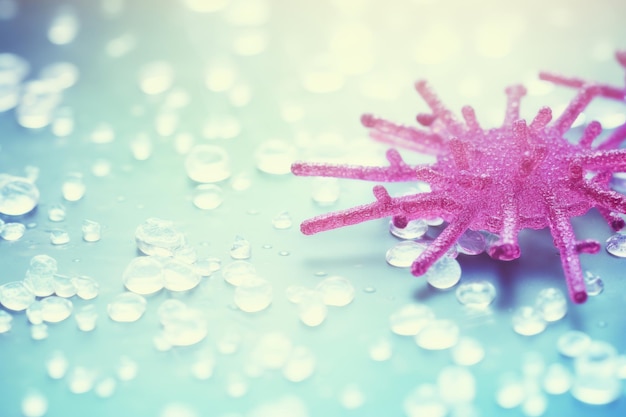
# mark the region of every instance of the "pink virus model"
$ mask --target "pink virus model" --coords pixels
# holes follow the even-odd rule
[[[412,262],[411,271],[414,276],[421,276],[450,249],[467,229],[478,231],[484,230],[499,235],[499,239],[488,248],[488,255],[497,260],[512,260],[520,256],[518,233],[522,228],[539,229],[549,227],[560,255],[570,297],[575,303],[582,303],[588,298],[579,258],[580,253],[596,253],[600,248],[599,242],[591,240],[577,240],[569,218],[582,215],[595,206],[615,231],[625,226],[618,213],[626,213],[626,197],[609,189],[609,182],[612,171],[626,171],[626,150],[606,149],[615,145],[614,141],[592,148],[592,143],[602,130],[598,121],[589,123],[578,142],[572,143],[563,137],[575,120],[602,87],[584,85],[562,114],[553,123],[550,107],[541,108],[530,124],[519,117],[520,102],[527,90],[518,84],[506,89],[507,103],[504,120],[500,128],[482,129],[471,106],[462,108],[464,123],[456,118],[424,80],[414,86],[433,113],[417,115],[417,120],[425,129],[399,125],[370,115],[363,115],[361,122],[369,129],[372,138],[390,145],[437,156],[434,164],[412,166],[404,162],[399,152],[393,148],[387,151],[388,166],[378,167],[297,162],[291,166],[295,175],[346,178],[383,182],[424,181],[430,185],[431,192],[392,197],[381,184],[372,188],[376,202],[314,217],[303,222],[300,229],[306,235],[390,216],[396,227],[404,228],[411,219],[441,217],[449,223],[438,237]]]

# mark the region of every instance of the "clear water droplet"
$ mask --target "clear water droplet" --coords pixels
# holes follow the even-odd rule
[[[249,259],[251,256],[251,246],[250,242],[241,236],[237,235],[234,240],[231,247],[230,251],[230,255],[233,259],[242,260]]]
[[[132,292],[143,295],[152,294],[162,289],[165,284],[163,277],[163,268],[159,260],[151,256],[141,256],[132,260],[125,269],[122,278],[125,288]]]
[[[386,260],[389,265],[397,267],[410,267],[413,262],[427,247],[426,245],[421,243],[409,240],[398,243],[391,248],[386,253]]]
[[[82,224],[82,228],[83,240],[87,242],[96,242],[100,240],[101,236],[101,225],[97,222],[91,220],[85,219]]]
[[[56,203],[58,204],[54,204],[49,208],[48,213],[48,219],[51,221],[56,222],[60,222],[65,220],[66,216],[66,211],[65,207],[61,204]]]
[[[424,220],[420,219],[416,219],[414,220],[410,220],[404,228],[402,228],[395,226],[393,221],[389,221],[389,229],[391,234],[399,238],[404,239],[416,239],[421,237],[428,231],[428,226]]]
[[[461,275],[461,267],[457,260],[448,256],[444,256],[432,265],[424,275],[424,277],[429,284],[434,287],[440,289],[445,289],[450,288],[459,282]]]
[[[567,299],[561,290],[554,288],[546,288],[540,291],[535,301],[535,309],[539,311],[545,321],[552,322],[557,321],[563,318],[567,312]]]
[[[608,238],[606,241],[606,249],[608,253],[614,256],[622,258],[626,257],[626,234],[616,233]]]
[[[390,340],[386,338],[381,338],[369,346],[368,352],[371,359],[377,362],[388,361],[391,357],[393,352],[393,348]]]
[[[26,228],[22,223],[12,222],[8,222],[3,225],[2,229],[0,229],[0,237],[7,241],[16,241],[22,238],[25,234]]]
[[[540,312],[533,307],[528,306],[524,306],[517,309],[514,313],[512,319],[513,330],[520,335],[529,336],[538,334],[544,331],[546,327],[546,323]]]
[[[13,316],[4,310],[0,310],[0,334],[6,333],[6,332],[10,331],[12,326]]]
[[[316,287],[316,289],[322,296],[323,301],[326,305],[342,307],[351,303],[354,298],[355,290],[351,282],[347,278],[339,276],[330,276],[321,281]]]
[[[272,220],[272,226],[276,229],[282,230],[283,229],[287,229],[291,227],[292,225],[292,219],[290,215],[287,211],[283,211],[275,216]]]
[[[38,205],[40,194],[38,189],[33,182],[25,178],[6,175],[0,175],[0,214],[12,216],[19,216],[30,212]]]
[[[457,246],[458,252],[463,254],[470,255],[477,255],[483,253],[486,249],[487,244],[484,236],[482,233],[468,229],[460,236],[457,242]]]
[[[34,391],[26,394],[22,399],[21,406],[21,410],[24,417],[43,417],[46,413],[48,409],[48,401],[46,397],[42,394],[38,392]]]
[[[557,341],[557,349],[559,353],[567,357],[574,358],[579,356],[586,352],[591,344],[591,340],[590,336],[583,332],[575,330],[570,330],[560,336]]]
[[[421,304],[407,304],[394,312],[390,315],[389,319],[391,331],[396,334],[404,336],[412,336],[416,335],[430,322],[436,318],[433,312],[428,306]]]
[[[572,384],[572,374],[567,367],[560,363],[554,363],[549,365],[543,379],[543,388],[548,394],[555,395],[565,394],[570,388]]]
[[[426,416],[431,417],[445,417],[448,413],[448,408],[438,395],[438,391],[436,386],[432,384],[421,384],[411,391],[404,400],[403,406],[407,417],[422,417]]]
[[[63,352],[59,351],[54,351],[51,355],[46,362],[45,366],[49,377],[55,380],[62,379],[66,374],[69,367],[69,363],[67,358]]]
[[[306,380],[314,373],[316,365],[316,360],[312,350],[304,346],[295,346],[291,351],[287,359],[282,368],[282,374],[288,381],[295,382],[300,382]]]
[[[450,320],[444,319],[436,319],[428,322],[419,332],[415,337],[415,340],[418,346],[427,350],[441,350],[450,348],[456,345],[459,339],[459,328],[457,324]]]
[[[135,232],[135,238],[138,249],[147,255],[168,256],[172,256],[177,248],[182,247],[185,243],[185,236],[175,228],[173,222],[156,218],[148,218],[145,222],[138,226]]]
[[[163,93],[170,89],[173,83],[174,77],[174,70],[171,65],[171,64],[165,61],[154,61],[144,65],[140,70],[138,76],[139,87],[144,94],[151,95],[155,95]]]
[[[463,366],[470,366],[481,362],[485,356],[485,350],[481,343],[475,339],[467,337],[462,337],[456,345],[452,349],[452,357],[455,364]]]
[[[247,261],[239,260],[238,261],[234,261],[222,268],[222,275],[225,281],[234,286],[239,286],[243,282],[250,277],[256,277],[256,269],[253,264]]]
[[[214,184],[200,184],[194,189],[193,200],[193,204],[198,208],[204,210],[211,210],[215,209],[220,206],[223,202],[223,192],[222,188]]]
[[[291,173],[291,166],[297,158],[297,149],[291,144],[285,141],[276,139],[273,139],[262,142],[256,149],[255,154],[256,165],[259,170],[267,174],[282,175]]]
[[[594,274],[589,271],[585,271],[584,276],[585,285],[588,296],[596,296],[602,293],[604,288],[604,284],[602,280],[599,276]]]
[[[71,315],[73,308],[72,302],[68,299],[56,296],[49,296],[40,301],[42,309],[42,317],[44,321],[51,323],[61,322],[66,319]]]
[[[68,201],[73,202],[81,200],[84,196],[86,192],[86,186],[83,180],[83,175],[77,172],[73,172],[67,174],[65,179],[62,185],[62,194],[64,199]]]
[[[80,276],[72,278],[73,285],[76,289],[76,294],[82,299],[86,300],[90,300],[94,298],[98,295],[99,289],[99,284],[92,278],[88,276]]]
[[[96,375],[95,371],[82,366],[76,366],[71,370],[67,376],[67,381],[68,387],[71,392],[75,394],[81,394],[86,393],[92,390],[95,381]]]
[[[439,373],[437,377],[437,385],[439,390],[439,394],[442,400],[448,404],[457,404],[470,403],[475,400],[476,392],[476,381],[474,375],[466,368],[458,366],[445,366]]]
[[[60,229],[53,229],[49,231],[50,240],[51,244],[56,245],[62,245],[66,244],[70,242],[70,237],[66,230]]]
[[[341,191],[338,179],[334,178],[314,178],[311,183],[311,197],[316,204],[323,207],[332,205],[336,203],[340,197]]]
[[[235,289],[234,298],[235,305],[241,310],[245,312],[256,312],[264,310],[271,304],[273,297],[273,293],[271,284],[262,278],[254,277],[250,277],[245,280]]]
[[[187,291],[193,289],[200,283],[201,277],[195,270],[193,266],[174,259],[171,259],[163,263],[163,267],[162,269],[165,288],[171,291]]]
[[[118,322],[133,322],[138,320],[145,313],[147,302],[143,296],[130,292],[117,295],[107,306],[107,313],[112,320]]]
[[[194,345],[200,342],[206,337],[208,330],[208,323],[205,315],[201,310],[187,307],[183,305],[176,308],[170,306],[170,310],[165,314],[160,307],[160,319],[163,326],[163,335],[170,345],[175,346],[189,346]]]
[[[456,290],[456,297],[459,302],[460,303],[465,306],[477,309],[485,309],[492,303],[496,295],[496,290],[491,282],[484,280],[473,281],[465,282],[459,285]]]
[[[230,159],[228,152],[224,148],[214,145],[203,145],[195,145],[188,154],[185,160],[185,167],[187,175],[192,180],[201,183],[210,183],[219,182],[224,180],[231,176]]]
[[[20,281],[15,281],[4,284],[0,286],[0,303],[6,308],[13,311],[22,311],[27,309],[35,300],[35,295]]]
[[[574,397],[583,403],[597,405],[608,404],[616,400],[621,394],[621,383],[616,373],[617,357],[617,352],[614,346],[606,342],[598,341],[592,341],[587,350],[583,353],[575,358],[574,364],[575,374],[574,382],[571,388],[571,392]]]
[[[312,327],[316,327],[323,323],[327,316],[328,311],[327,306],[324,302],[323,295],[319,292],[306,289],[308,290],[302,293],[298,296],[293,297],[299,301],[297,301],[298,307],[298,315],[301,322],[306,325]]]
[[[75,312],[74,316],[78,329],[84,332],[89,332],[95,329],[98,316],[96,309],[94,305],[87,305],[82,307],[77,311]]]

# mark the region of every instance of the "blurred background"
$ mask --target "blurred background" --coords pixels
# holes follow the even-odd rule
[[[68,303],[42,295],[10,308],[14,293],[0,290],[0,410],[1,416],[109,416],[115,414],[146,416],[456,416],[623,415],[626,409],[620,378],[626,376],[623,261],[605,252],[581,257],[584,270],[603,281],[604,290],[583,305],[566,304],[567,314],[555,323],[521,315],[537,334],[526,336],[512,328],[522,306],[533,305],[541,289],[565,290],[560,259],[547,230],[521,233],[522,258],[509,263],[496,262],[485,255],[458,255],[462,283],[441,291],[386,261],[386,252],[399,242],[384,219],[314,236],[302,236],[297,225],[306,218],[372,201],[371,184],[348,180],[324,181],[293,176],[288,168],[295,159],[383,165],[385,147],[370,141],[358,118],[368,112],[408,125],[426,108],[413,89],[414,81],[425,78],[457,115],[464,104],[472,105],[482,126],[497,126],[504,119],[505,86],[522,82],[530,92],[522,101],[522,116],[529,119],[546,104],[558,115],[576,92],[538,80],[538,71],[546,70],[624,87],[624,71],[613,58],[616,50],[626,48],[626,3],[619,1],[553,1],[323,0],[315,2],[276,0],[0,0],[0,173],[28,179],[39,191],[29,197],[37,207],[27,213],[3,213],[4,228],[0,245],[0,285],[22,280],[34,271],[33,257],[44,254],[56,260],[55,292]],[[132,260],[169,243],[149,241],[174,236],[187,244],[170,246],[181,284],[121,302],[118,295],[132,292]],[[626,122],[625,102],[596,99],[567,135],[577,138],[588,121],[599,120],[607,132]],[[457,301],[459,285],[482,280],[494,286],[494,302],[472,307]],[[578,237],[604,241],[613,234],[595,211],[572,221]],[[585,386],[577,398],[568,391],[574,373],[596,377],[597,391]],[[416,343],[412,335],[433,317],[447,321],[429,329],[436,335]],[[594,354],[575,359],[566,346],[590,343],[586,336],[596,341]],[[136,229],[151,217],[170,221],[157,230],[145,226],[137,244]],[[237,274],[254,277],[256,285],[238,283]],[[426,157],[403,152],[408,161],[428,161]],[[390,187],[393,192],[407,191],[413,183]],[[72,283],[63,298],[58,285]],[[408,305],[425,307],[419,311],[402,309]]]

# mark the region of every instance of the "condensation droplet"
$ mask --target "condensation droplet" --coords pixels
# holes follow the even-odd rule
[[[204,210],[211,210],[215,209],[221,205],[223,201],[223,192],[222,188],[214,184],[200,184],[194,189],[193,198],[193,204],[198,208]]]
[[[427,247],[426,245],[412,240],[406,240],[398,243],[391,248],[386,253],[386,260],[389,265],[397,267],[410,267],[413,262]]]
[[[267,281],[261,278],[255,277],[250,277],[245,280],[235,289],[234,298],[235,305],[241,310],[245,312],[256,312],[264,310],[271,304],[273,297],[272,285]]]
[[[188,177],[194,181],[202,183],[212,183],[222,181],[231,176],[230,160],[229,155],[225,149],[216,145],[195,145],[187,155],[185,162],[185,169]]]
[[[6,175],[0,175],[0,214],[12,216],[19,216],[30,212],[38,205],[40,194],[38,189],[33,182],[25,178]]]
[[[20,281],[15,281],[13,282],[6,283],[0,286],[0,303],[6,308],[13,311],[22,311],[27,309],[35,300],[35,295]]]
[[[72,312],[73,308],[73,304],[70,300],[56,296],[49,296],[40,301],[42,309],[42,319],[47,322],[53,323],[60,322],[68,318]]]
[[[81,200],[84,196],[86,192],[86,186],[83,180],[83,175],[78,172],[72,172],[67,174],[65,179],[62,185],[62,194],[64,199],[71,202],[75,202]]]
[[[478,309],[485,309],[492,303],[496,295],[496,290],[491,282],[484,280],[479,280],[475,281],[461,283],[456,290],[456,297],[459,302],[460,303],[465,306]]]
[[[457,324],[450,320],[444,319],[436,319],[428,322],[419,332],[415,337],[415,340],[418,346],[427,350],[441,350],[450,348],[456,345],[459,339],[459,328]]]
[[[563,318],[567,312],[567,299],[561,290],[554,288],[547,288],[540,291],[535,301],[535,309],[539,311],[544,320],[548,322],[552,322],[557,321]]]
[[[559,353],[567,357],[574,358],[579,356],[586,352],[591,344],[591,340],[590,336],[583,332],[575,330],[570,330],[560,336],[557,341],[557,349]]]
[[[291,166],[297,158],[297,149],[291,144],[285,141],[277,139],[271,139],[263,142],[258,146],[255,152],[255,159],[257,168],[264,173],[276,175],[282,175],[291,173]]]
[[[112,320],[118,322],[135,322],[145,313],[147,302],[143,296],[130,292],[117,295],[107,306],[107,313]]]
[[[124,271],[122,276],[125,287],[130,291],[138,294],[145,295],[154,293],[162,289],[165,284],[163,274],[163,270],[161,262],[156,258],[149,256],[143,256],[132,259]]]
[[[0,237],[7,241],[16,241],[22,238],[25,234],[26,228],[22,223],[13,222],[9,222],[4,224],[0,231]]]
[[[626,257],[626,234],[617,233],[609,237],[606,242],[606,249],[608,253],[614,256],[622,258]]]
[[[430,322],[436,318],[433,312],[428,306],[421,304],[407,304],[394,312],[390,315],[389,319],[391,331],[396,334],[404,336],[412,336],[416,335]]]
[[[230,256],[234,259],[241,260],[249,259],[251,256],[251,246],[250,242],[241,236],[237,235],[234,240],[232,244],[231,248],[229,252]]]
[[[350,304],[354,298],[355,290],[351,282],[347,278],[339,276],[330,276],[321,281],[316,287],[316,290],[319,291],[325,304],[331,306],[337,306],[341,307]]]
[[[276,229],[282,230],[283,229],[287,229],[291,227],[292,225],[292,219],[290,215],[287,211],[283,211],[276,215],[272,220],[272,226]]]
[[[138,226],[135,232],[135,238],[138,249],[147,255],[172,256],[176,249],[184,245],[185,241],[184,235],[175,228],[173,222],[156,218],[148,218],[145,222]]]
[[[539,311],[532,307],[528,306],[524,306],[517,309],[514,313],[512,319],[513,330],[520,335],[529,336],[538,334],[544,331],[546,327],[546,323]]]

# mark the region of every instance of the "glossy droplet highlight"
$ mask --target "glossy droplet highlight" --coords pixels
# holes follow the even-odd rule
[[[51,296],[45,298],[40,301],[42,310],[42,319],[47,322],[53,323],[60,322],[68,318],[72,312],[73,308],[73,305],[71,301],[67,299],[55,296]]]
[[[552,322],[557,321],[563,318],[567,312],[567,300],[561,290],[554,288],[547,288],[540,291],[535,301],[535,307],[539,312],[545,321]]]
[[[222,188],[214,184],[200,184],[194,189],[193,198],[193,204],[198,208],[204,210],[211,210],[215,209],[220,206],[223,202],[223,192]]]
[[[135,238],[138,249],[147,255],[172,256],[177,248],[181,247],[185,242],[185,236],[175,228],[173,222],[156,218],[148,218],[145,222],[138,226],[135,232]]]
[[[230,256],[234,259],[240,260],[249,259],[251,256],[251,245],[249,241],[243,237],[239,235],[235,237],[230,250]]]
[[[606,241],[606,249],[608,253],[614,256],[622,258],[626,257],[626,234],[618,233],[609,237]]]
[[[25,234],[26,228],[22,223],[13,222],[9,222],[4,224],[0,231],[0,237],[7,241],[16,241],[22,238]]]
[[[457,324],[450,320],[442,319],[437,319],[428,321],[415,337],[415,340],[418,346],[427,350],[439,350],[451,348],[458,342],[459,336],[459,328]]]
[[[35,300],[35,295],[20,281],[15,281],[4,284],[0,286],[0,303],[7,309],[15,311],[22,311],[27,309]]]
[[[156,258],[149,256],[143,256],[132,259],[124,271],[122,278],[125,286],[128,290],[137,294],[145,295],[154,293],[160,290],[164,287],[165,283],[163,275],[163,268],[161,262]]]
[[[448,256],[444,256],[432,265],[431,267],[424,275],[428,283],[432,286],[439,289],[446,289],[455,285],[459,282],[461,275],[461,267],[457,260]]]
[[[567,357],[574,358],[579,356],[586,352],[591,344],[591,337],[587,334],[583,332],[575,330],[570,330],[560,336],[557,341],[557,349],[559,353]]]
[[[389,224],[389,229],[391,234],[399,238],[404,239],[416,239],[422,237],[427,231],[429,226],[424,220],[420,219],[411,220],[402,228],[395,225],[393,219]]]
[[[428,306],[421,304],[409,304],[400,308],[390,315],[389,320],[391,331],[396,334],[404,336],[412,336],[416,335],[430,322],[436,318],[433,312]]]
[[[386,260],[389,265],[397,267],[410,267],[413,262],[428,246],[424,244],[410,240],[406,240],[398,243],[391,248],[386,253]]]
[[[267,281],[261,278],[255,277],[250,277],[243,282],[235,289],[234,298],[235,305],[242,311],[251,313],[261,311],[267,308],[271,304],[273,297],[272,285]]]
[[[514,313],[512,319],[513,330],[520,335],[529,336],[538,334],[544,331],[546,327],[546,323],[539,311],[532,307],[528,306],[524,306],[517,309]]]
[[[284,175],[291,172],[291,166],[297,157],[297,151],[295,147],[286,141],[276,139],[272,139],[264,142],[259,145],[255,153],[256,166],[261,171],[268,174],[279,175]]]

